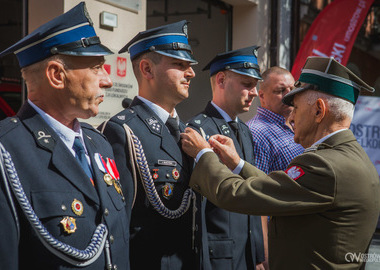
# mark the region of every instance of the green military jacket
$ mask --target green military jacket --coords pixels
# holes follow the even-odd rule
[[[379,191],[379,176],[371,161],[350,130],[344,130],[332,136],[320,144],[307,149],[290,163],[286,171],[276,171],[268,175],[246,162],[240,175],[233,174],[227,167],[220,163],[217,155],[211,152],[206,153],[201,157],[192,174],[190,185],[216,205],[227,210],[246,214],[271,216],[269,224],[269,262],[271,270],[284,269],[360,269],[365,267],[362,262],[355,259],[352,254],[366,253],[376,226],[380,210]]]

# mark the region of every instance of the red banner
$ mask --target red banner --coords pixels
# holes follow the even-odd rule
[[[334,57],[339,62],[344,65],[346,65],[350,55],[355,39],[374,0],[335,0],[323,9],[312,24],[303,41],[292,68],[292,74],[296,80],[299,78],[302,68],[305,63],[308,56]]]

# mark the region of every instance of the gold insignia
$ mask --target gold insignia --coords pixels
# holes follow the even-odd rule
[[[73,211],[76,215],[81,216],[83,212],[83,205],[79,200],[75,199],[74,200],[72,203],[71,207]]]
[[[68,233],[69,234],[74,233],[76,230],[77,229],[76,222],[75,218],[66,216],[68,217],[64,217],[60,222],[63,226],[64,231]]]
[[[175,180],[178,180],[180,176],[180,173],[179,172],[175,167],[172,171],[172,175]]]
[[[163,190],[163,194],[164,198],[169,199],[170,199],[171,195],[172,197],[174,186],[172,184],[166,183],[168,184],[164,185]]]
[[[123,196],[123,195],[120,183],[118,181],[114,180],[113,183],[115,189],[119,194]]]
[[[103,178],[107,185],[110,186],[113,184],[113,180],[112,182],[113,179],[111,175],[107,173],[105,174],[104,174]]]

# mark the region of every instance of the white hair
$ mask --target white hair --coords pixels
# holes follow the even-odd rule
[[[347,118],[351,119],[352,120],[354,112],[354,104],[346,100],[327,94],[318,91],[310,90],[305,93],[308,105],[309,104],[310,105],[314,104],[317,100],[318,98],[322,98],[326,102],[329,109],[329,112],[334,116],[335,120],[335,121],[339,122]]]

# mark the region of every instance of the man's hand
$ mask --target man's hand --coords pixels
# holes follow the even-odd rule
[[[205,148],[211,148],[209,144],[200,134],[193,129],[188,127],[187,127],[184,132],[180,134],[181,138],[182,146],[183,151],[193,158],[195,158],[199,152],[200,151]]]
[[[234,170],[240,162],[240,158],[237,152],[236,151],[234,144],[231,138],[221,135],[217,134],[210,137],[209,142],[210,144],[213,148],[214,152],[218,155],[220,159],[230,170]]]

